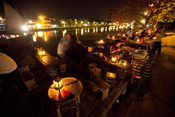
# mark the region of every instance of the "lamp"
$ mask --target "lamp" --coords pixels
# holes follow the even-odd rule
[[[98,42],[100,43],[104,43],[102,39]]]
[[[116,62],[116,57],[112,57],[112,61],[115,62]]]
[[[103,53],[99,53],[99,57],[102,58],[103,57]]]
[[[88,52],[92,52],[93,48],[92,47],[88,47]]]
[[[37,52],[39,56],[45,56],[46,54],[45,50],[41,48],[37,48],[38,51]]]
[[[60,89],[61,90],[63,86],[61,84],[61,80],[59,79],[57,79],[53,81],[54,89],[57,90],[58,90],[58,92],[56,96],[52,98],[60,102],[63,101],[63,97],[62,97],[61,93]]]

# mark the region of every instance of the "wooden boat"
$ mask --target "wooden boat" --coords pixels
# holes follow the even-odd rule
[[[0,52],[4,53],[12,57],[13,56],[18,56],[22,54],[20,53],[26,53],[33,50],[32,39],[32,35],[34,34],[30,34],[26,36],[16,37],[18,38],[9,39],[7,40],[11,43],[10,44],[2,45],[0,45]],[[22,26],[25,25],[25,21],[23,17],[15,10],[8,4],[4,1],[3,0],[4,5],[5,17],[6,19],[5,26],[9,27],[9,28],[14,30],[14,32],[18,32],[22,34],[23,33]],[[12,33],[12,31],[9,31],[9,33]]]
[[[15,51],[29,44],[32,44],[32,34],[29,34],[29,35],[16,38],[10,39],[7,40],[11,43],[10,44],[0,45],[0,52],[4,53],[8,53],[14,51]]]

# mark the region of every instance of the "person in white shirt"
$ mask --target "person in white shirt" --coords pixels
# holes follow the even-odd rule
[[[132,31],[130,27],[129,30],[127,32],[127,37],[130,39],[134,39],[133,36],[134,31],[133,30]]]
[[[68,44],[70,37],[71,36],[67,33],[65,33],[64,37],[60,40],[58,45],[57,52],[57,53],[61,59],[65,59],[65,52],[68,48]]]
[[[161,44],[162,38],[164,35],[165,28],[162,26],[160,27],[159,27],[155,33],[155,37],[153,50],[153,54],[155,54],[155,53],[158,48],[158,55],[161,55]]]

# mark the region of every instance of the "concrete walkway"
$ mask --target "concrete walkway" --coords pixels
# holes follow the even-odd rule
[[[173,36],[168,36],[163,38],[162,42],[167,46],[165,46],[162,47],[162,56],[156,56],[155,63],[155,65],[152,72],[152,75],[150,83],[148,92],[145,94],[143,99],[137,102],[133,101],[130,106],[125,116],[126,117],[174,117],[175,115],[175,90],[174,92],[175,86],[175,48],[172,46],[175,46],[175,35],[171,35]]]

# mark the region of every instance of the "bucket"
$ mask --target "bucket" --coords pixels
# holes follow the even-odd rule
[[[48,72],[51,77],[52,78],[56,78],[54,77],[58,75],[57,71],[58,73],[58,71],[57,67],[52,67],[48,69]]]

